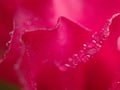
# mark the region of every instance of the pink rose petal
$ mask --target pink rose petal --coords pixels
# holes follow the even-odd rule
[[[34,86],[33,88],[32,88],[33,84],[32,82],[35,82],[36,84],[36,75],[40,74],[39,73],[39,71],[45,70],[48,68],[43,66],[50,65],[50,66],[53,65],[53,71],[56,65],[58,69],[60,65],[60,64],[64,62],[73,54],[78,52],[82,46],[84,42],[88,40],[91,33],[75,23],[74,23],[63,17],[61,17],[58,22],[58,23],[54,29],[46,28],[46,30],[44,29],[39,30],[35,31],[27,32],[23,35],[23,40],[25,44],[25,54],[23,58],[23,60],[21,64],[21,68],[20,70],[22,71],[30,86],[28,87],[30,87],[35,90]],[[28,76],[29,73],[29,78]],[[42,70],[42,66],[43,68]],[[27,71],[29,72],[26,72]],[[44,73],[45,71],[43,72]]]
[[[39,90],[49,89],[50,90],[85,90],[83,89],[90,90],[106,90],[110,89],[113,90],[120,89],[119,84],[120,79],[119,62],[120,52],[119,47],[120,43],[119,36],[120,36],[119,29],[119,24],[120,18],[119,14],[114,16],[109,23],[106,27],[110,29],[110,31],[110,36],[104,44],[103,42],[109,34],[106,30],[101,30],[102,26],[103,26],[107,19],[120,10],[119,0],[115,1],[109,0],[111,1],[97,0],[98,1],[92,0],[86,0],[82,1],[82,0],[75,1],[71,0],[69,1],[57,0],[59,1],[54,0],[48,1],[50,0],[19,0],[11,1],[7,0],[10,4],[7,5],[5,1],[2,0],[1,2],[0,17],[0,29],[5,29],[1,31],[2,35],[0,35],[2,37],[0,47],[4,49],[6,41],[11,37],[7,36],[10,29],[14,29],[13,32],[10,43],[8,52],[4,56],[3,61],[0,65],[0,79],[20,85],[25,89],[34,90],[38,89]],[[95,40],[90,41],[92,36],[90,31],[86,28],[77,24],[80,23],[92,29],[92,31],[99,31],[93,34]],[[86,63],[83,65],[78,62],[78,56],[84,53],[88,55],[82,55],[82,60]],[[62,16],[55,28],[45,28],[48,27],[54,27],[57,18]],[[13,13],[14,15],[14,28],[13,28],[12,24],[13,20]],[[97,52],[93,47],[97,46],[99,44]],[[67,67],[71,67],[73,68],[67,71]],[[72,64],[67,61],[73,60]],[[77,23],[71,21],[71,20],[75,20]],[[25,43],[21,42],[21,37],[24,42]],[[100,50],[102,43],[103,45],[102,49]],[[86,49],[82,52],[81,49]],[[102,37],[106,35],[105,39]],[[92,54],[93,59],[90,58]],[[73,69],[76,64],[78,65]],[[97,54],[94,56],[95,52]],[[9,72],[9,77],[7,76]],[[70,18],[66,19],[65,17]],[[62,67],[65,65],[66,67]]]

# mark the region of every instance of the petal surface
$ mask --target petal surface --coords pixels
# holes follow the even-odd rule
[[[110,35],[103,45],[103,47],[101,49],[93,58],[87,65],[86,71],[88,76],[86,79],[87,90],[89,89],[92,90],[119,90],[120,88],[120,83],[119,85],[120,77],[120,56],[119,45],[120,27],[119,20],[120,22],[120,16],[119,14],[115,14],[109,21],[112,23],[108,26],[110,31]]]
[[[71,87],[71,84],[73,84],[72,79],[71,82],[68,82],[70,78],[70,77],[75,77],[73,76],[71,76],[72,73],[72,71],[68,72],[67,71],[65,75],[63,71],[62,73],[60,68],[59,70],[61,63],[62,63],[66,62],[68,58],[74,54],[74,53],[78,53],[85,41],[86,42],[88,40],[91,35],[91,31],[69,20],[64,17],[61,17],[58,22],[58,23],[54,29],[51,29],[49,28],[28,32],[25,33],[22,38],[25,44],[25,54],[23,57],[23,61],[20,66],[22,67],[20,69],[23,73],[28,82],[28,86],[32,88],[31,90],[36,88],[33,86],[33,82],[37,84],[38,90],[41,90],[41,88],[46,88],[50,90],[55,90],[59,88],[62,90],[65,88],[69,88],[71,90],[74,88],[77,90],[84,87],[80,87],[75,84],[73,85]],[[66,84],[65,85],[61,83],[64,82],[60,79],[62,78],[65,79],[65,77],[68,77],[66,81],[65,80]],[[56,80],[52,82],[51,81],[54,76],[57,79]],[[80,73],[82,76],[82,70],[79,72],[73,71],[75,73]],[[45,76],[50,73],[48,70],[50,69],[51,72],[50,76]],[[82,81],[77,81],[77,78],[75,78],[75,83],[80,82]],[[53,85],[58,82],[56,85],[57,86]],[[79,75],[77,74],[74,76]],[[63,76],[60,75],[64,74],[63,75]],[[59,78],[57,78],[57,77],[61,77]],[[25,72],[28,71],[30,72]],[[63,85],[62,87],[61,84]],[[71,74],[69,74],[70,72]],[[81,77],[79,78],[81,79]],[[42,82],[41,80],[42,78]],[[50,83],[51,82],[51,85]],[[82,86],[82,83],[81,84]],[[45,85],[42,85],[43,84]]]

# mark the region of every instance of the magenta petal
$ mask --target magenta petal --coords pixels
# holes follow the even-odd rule
[[[26,86],[28,85],[31,89],[29,90],[33,90],[36,88],[33,86],[33,82],[36,82],[37,77],[36,76],[40,74],[39,72],[45,73],[44,68],[46,71],[48,67],[52,65],[53,69],[52,71],[54,72],[55,67],[59,72],[59,65],[67,60],[72,54],[76,53],[81,49],[83,44],[88,40],[91,34],[86,28],[86,30],[82,27],[78,25],[77,24],[72,22],[64,17],[61,17],[58,22],[58,23],[54,29],[46,28],[45,30],[44,28],[40,30],[35,31],[27,32],[23,35],[23,38],[22,38],[25,44],[25,53],[22,62],[20,66],[22,68],[19,68],[22,73],[23,71],[23,76],[26,78],[24,78],[28,83]],[[52,72],[51,75],[53,75]],[[39,87],[39,83],[36,84],[38,84]],[[55,72],[56,74],[56,69]],[[57,69],[56,67],[57,65]],[[55,83],[54,81],[53,83]],[[52,86],[51,88],[53,88]],[[47,65],[49,66],[46,66]],[[40,86],[41,88],[41,85]]]
[[[54,14],[55,16],[53,1],[51,0],[16,0],[16,3],[18,7],[18,9],[23,9],[28,10],[26,11],[31,13],[29,14],[32,14],[34,16],[32,24],[33,23],[34,23],[35,20],[37,22],[37,26],[42,27],[50,27],[55,25],[56,23],[57,18],[55,21]],[[31,15],[27,15],[30,17],[31,17]]]
[[[112,22],[110,26],[110,30],[111,34],[108,40],[108,43],[105,45],[109,46],[109,51],[112,52],[108,54],[112,56],[111,57],[110,59],[108,56],[105,58],[109,58],[110,62],[109,60],[109,67],[111,67],[111,69],[114,73],[114,76],[112,84],[112,89],[110,90],[118,89],[119,90],[120,88],[120,82],[119,84],[120,80],[120,48],[119,50],[120,44],[120,40],[119,42],[120,34],[120,22],[119,24],[120,20],[120,13],[119,13],[115,15],[114,16]],[[112,68],[111,66],[112,64]],[[107,61],[108,63],[108,60]]]
[[[16,84],[19,85],[21,84],[19,77],[19,75],[17,71],[18,66],[19,67],[18,63],[20,63],[19,60],[19,58],[21,58],[24,51],[21,40],[21,37],[26,30],[29,31],[27,30],[31,30],[30,28],[34,29],[33,28],[34,28],[34,24],[32,28],[31,24],[29,26],[28,20],[29,22],[29,18],[27,17],[26,16],[30,13],[27,13],[27,12],[23,10],[24,11],[18,10],[20,11],[16,12],[15,17],[14,15],[13,31],[10,32],[11,37],[10,41],[7,42],[8,48],[4,54],[4,55],[0,60],[0,73],[3,73],[1,74],[0,75],[0,79],[3,80],[4,80],[10,83],[11,82]],[[8,76],[9,73],[9,78]],[[6,71],[8,72],[5,72]]]
[[[114,0],[108,0],[110,1],[106,0],[83,0],[83,5],[82,3],[83,8],[82,12],[82,16],[79,21],[84,25],[94,30],[100,30],[105,23],[108,18],[111,18],[112,15],[116,13],[119,13],[120,11],[120,1],[118,0],[112,1]]]
[[[12,31],[13,27],[13,17],[15,10],[16,10],[15,5],[13,0],[0,0],[0,57],[2,53],[3,54],[6,49],[6,42],[11,39],[10,38],[9,32]]]
[[[38,31],[29,32],[25,33],[23,37],[24,43],[25,41],[26,49],[30,51],[27,53],[30,53],[31,59],[36,59],[36,61],[44,62],[46,59],[50,59],[47,61],[51,61],[56,64],[62,62],[68,59],[72,54],[76,53],[81,49],[83,44],[88,40],[90,36],[89,31],[85,30],[77,24],[73,23],[65,18],[63,17],[61,17],[55,29],[37,30]]]
[[[93,42],[89,44],[86,44],[87,41],[91,40],[91,31],[82,26],[75,23],[68,19],[72,19],[89,27],[94,30],[98,31],[101,27],[112,14],[118,12],[120,9],[119,1],[114,1],[110,0],[109,2],[104,0],[83,0],[85,1],[77,0],[62,1],[58,0],[15,0],[17,8],[14,5],[13,1],[6,0],[11,3],[7,7],[4,1],[0,1],[3,4],[0,3],[1,7],[0,12],[2,12],[1,16],[0,25],[0,29],[3,29],[0,36],[6,38],[0,39],[1,45],[0,43],[0,48],[4,46],[9,37],[5,37],[13,27],[14,31],[9,46],[9,50],[5,56],[2,60],[3,61],[0,65],[0,79],[3,80],[18,84],[22,84],[23,89],[36,90],[37,87],[40,90],[47,90],[45,89],[54,90],[85,90],[83,89],[90,90],[106,90],[110,88],[112,90],[120,89],[119,85],[120,75],[120,70],[119,72],[120,67],[119,63],[120,63],[119,59],[120,55],[120,37],[119,26],[120,16],[118,15],[111,19],[111,23],[110,28],[111,35],[104,44],[102,39],[104,34],[96,33],[94,33],[93,36],[95,35]],[[96,47],[97,45],[95,45],[96,41],[100,48],[102,44],[104,45],[100,52],[95,55],[91,61],[85,64],[86,69],[84,68],[83,64],[78,64],[78,59],[76,61],[76,57],[78,58],[78,53],[83,48],[87,55],[83,58],[87,59],[93,55],[97,52],[96,49],[85,49],[87,48]],[[77,61],[78,66],[74,69],[67,70],[61,66],[65,65],[74,68]],[[59,16],[63,16],[59,20],[55,28],[43,28],[46,27],[54,27],[56,20]],[[14,29],[12,23],[13,13],[17,9],[14,19]],[[68,65],[68,60],[70,61],[72,56],[73,63]],[[23,42],[20,41],[22,37]],[[86,74],[84,71],[86,70]],[[9,17],[5,16],[8,15]]]
[[[99,52],[93,57],[93,61],[92,59],[91,62],[88,63],[87,68],[87,72],[88,78],[86,78],[86,82],[88,86],[87,89],[94,90],[119,90],[120,88],[120,83],[119,85],[120,77],[120,57],[119,44],[120,28],[120,23],[119,25],[120,18],[120,14],[116,14],[108,21],[111,23],[109,27],[108,25],[110,32],[110,35],[108,39],[107,39],[103,45],[103,46]]]
[[[46,26],[48,27],[53,26],[55,24],[58,17],[63,16],[76,21],[79,23],[83,24],[83,25],[88,27],[96,31],[96,30],[100,30],[103,25],[105,24],[106,20],[112,16],[114,14],[119,12],[120,10],[120,1],[118,0],[115,1],[111,0],[107,1],[101,0],[71,0],[67,1],[61,0],[20,0],[16,0],[17,4],[18,7],[19,5],[19,8],[23,8],[27,10],[36,16],[40,18],[40,22],[38,22],[43,24],[40,26],[44,27]]]

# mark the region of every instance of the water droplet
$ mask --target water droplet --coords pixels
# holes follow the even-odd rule
[[[78,53],[78,57],[81,58],[81,56],[83,56],[85,52],[86,51],[80,50]]]
[[[101,32],[95,32],[92,36],[93,40],[95,40],[97,42],[100,40],[101,36]]]
[[[84,47],[88,46],[86,45],[88,44],[83,44]]]
[[[120,81],[118,81],[117,84],[120,84]]]
[[[101,44],[97,44],[96,49],[100,49],[102,46]]]
[[[60,65],[59,64],[59,68],[61,71],[65,71],[71,68],[76,68],[76,67],[79,63],[80,61],[81,63],[80,57],[79,59],[78,54],[73,54],[72,57],[68,58],[68,59],[67,63]]]
[[[10,44],[11,42],[11,40],[7,42]]]
[[[97,36],[97,32],[95,32],[92,36],[92,38],[95,38]]]
[[[8,35],[13,35],[14,31],[12,31],[8,33],[10,34]]]
[[[70,67],[70,64],[65,64],[66,67]]]
[[[90,55],[85,55],[82,57],[82,61],[85,62],[89,60],[90,59]]]
[[[68,69],[66,66],[62,65],[58,67],[60,68],[59,69],[62,71],[67,71]]]
[[[103,43],[102,39],[101,41],[100,39],[99,44],[102,45]]]
[[[78,54],[74,54],[75,57],[78,57]]]
[[[103,38],[104,40],[109,36],[110,32],[108,30],[104,30],[103,34]]]
[[[83,50],[86,50],[88,48],[84,47],[83,46]]]
[[[88,49],[87,54],[88,54],[92,55],[96,53],[98,50],[94,48],[93,48],[89,50]]]
[[[11,40],[7,42],[6,45],[7,46],[9,46],[11,44]]]
[[[80,61],[79,60],[78,54],[74,54],[72,57],[72,62],[71,63],[73,67],[76,67]]]
[[[92,40],[93,44],[94,43],[98,42],[96,40]]]
[[[89,43],[87,47],[88,49],[93,48],[96,46],[96,43]]]
[[[94,39],[97,41],[101,40],[105,40],[109,35],[109,30],[105,30],[107,29],[103,30],[102,30],[98,32],[95,32],[92,37]]]
[[[84,53],[84,50],[80,50],[78,53],[78,55],[81,59],[81,57]]]

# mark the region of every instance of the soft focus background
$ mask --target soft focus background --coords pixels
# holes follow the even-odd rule
[[[9,84],[3,81],[0,81],[0,90],[22,90],[20,88],[14,85]]]

